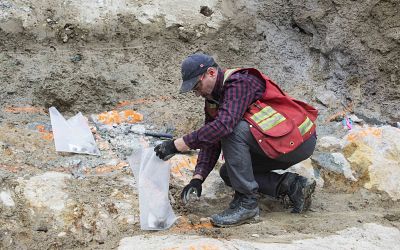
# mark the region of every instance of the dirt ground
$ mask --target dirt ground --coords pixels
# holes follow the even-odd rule
[[[37,113],[27,115],[23,110],[18,113],[12,113],[8,116],[14,122],[4,122],[0,128],[2,145],[2,159],[0,175],[2,189],[15,190],[15,202],[18,206],[12,211],[2,206],[0,221],[1,238],[4,249],[116,249],[122,238],[137,235],[168,235],[172,234],[193,235],[223,239],[236,239],[249,240],[249,236],[256,234],[259,237],[250,237],[253,242],[273,242],[288,243],[295,240],[331,235],[340,230],[372,222],[381,225],[400,228],[400,203],[393,201],[384,193],[378,193],[363,189],[350,193],[340,192],[341,187],[330,189],[320,188],[316,190],[310,212],[299,215],[290,213],[290,208],[286,208],[281,201],[260,195],[261,220],[257,223],[248,224],[233,228],[213,228],[205,218],[224,209],[232,198],[232,191],[228,188],[222,188],[215,198],[204,198],[185,207],[179,203],[179,197],[183,183],[173,182],[170,191],[174,199],[174,210],[179,218],[175,226],[166,231],[154,232],[142,231],[138,222],[130,225],[109,226],[106,236],[102,239],[98,234],[99,228],[87,229],[83,228],[74,233],[65,228],[60,231],[67,232],[66,236],[59,237],[60,229],[53,229],[46,218],[45,212],[42,219],[32,219],[23,194],[18,188],[22,179],[27,180],[32,177],[50,171],[72,174],[73,178],[69,180],[65,191],[70,194],[69,198],[75,201],[73,211],[82,211],[77,214],[70,215],[75,227],[85,222],[92,223],[96,216],[98,204],[111,215],[117,215],[119,211],[113,198],[116,189],[120,195],[128,197],[136,216],[138,216],[138,197],[136,189],[125,181],[126,178],[133,179],[131,170],[127,165],[107,167],[107,156],[103,150],[101,158],[82,155],[78,158],[74,155],[55,153],[52,138],[47,138],[49,133],[29,128],[36,124],[31,118],[36,117],[35,121],[49,124],[49,115]],[[79,173],[76,159],[80,159],[85,170]],[[119,152],[118,148],[111,147],[111,151]],[[22,118],[26,122],[19,122]]]
[[[65,7],[61,1],[30,1],[4,1],[0,3],[0,187],[13,190],[19,186],[20,181],[48,171],[70,173],[76,177],[69,181],[68,192],[88,211],[99,203],[113,215],[112,190],[117,189],[130,197],[132,206],[138,206],[137,195],[131,186],[120,180],[133,176],[126,164],[108,171],[106,162],[115,159],[125,163],[126,155],[116,146],[112,144],[107,157],[80,156],[88,170],[84,179],[79,178],[73,156],[56,153],[49,127],[48,107],[55,106],[68,117],[82,111],[85,116],[111,110],[132,109],[144,115],[144,123],[153,126],[156,130],[180,136],[202,125],[203,101],[191,94],[183,95],[177,94],[180,82],[179,64],[188,54],[200,51],[213,55],[222,67],[259,67],[292,95],[312,104],[320,109],[319,134],[341,137],[344,131],[337,131],[334,122],[326,122],[329,118],[343,112],[353,112],[370,124],[396,124],[400,118],[397,108],[400,96],[398,63],[400,55],[398,29],[400,25],[398,15],[400,5],[397,0],[352,2],[351,8],[345,1],[330,1],[324,4],[308,1],[207,1],[213,13],[201,10],[199,1],[195,1],[195,19],[174,22],[170,15],[180,17],[174,0],[166,11],[147,22],[130,13],[122,12],[118,5],[103,14],[97,23],[84,22],[74,17],[85,12],[72,1]],[[279,201],[261,196],[261,222],[233,228],[222,229],[200,224],[200,220],[222,210],[231,199],[231,193],[227,192],[214,199],[204,199],[183,209],[175,206],[177,214],[183,216],[172,229],[160,232],[142,232],[138,223],[109,229],[106,239],[96,238],[95,233],[82,229],[82,234],[68,234],[64,237],[57,237],[61,231],[46,229],[34,224],[25,206],[26,202],[17,189],[15,198],[17,206],[13,211],[0,207],[0,249],[116,249],[122,238],[137,235],[189,234],[220,238],[249,240],[249,236],[256,233],[261,237],[252,237],[251,241],[276,242],[279,235],[282,242],[333,234],[339,230],[370,222],[400,228],[400,203],[393,201],[384,193],[375,193],[362,189],[353,193],[343,193],[319,188],[315,194],[311,211],[302,215],[291,214]],[[162,9],[163,5],[152,6],[153,1],[115,1],[130,6],[137,3],[140,9],[149,6]],[[109,7],[85,6],[104,11]],[[172,195],[179,195],[180,189],[175,187]]]

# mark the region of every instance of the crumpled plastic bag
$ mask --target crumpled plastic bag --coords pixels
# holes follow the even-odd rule
[[[162,230],[167,229],[175,223],[176,217],[172,209],[168,196],[170,172],[170,164],[158,158],[155,154],[153,148],[142,148],[133,152],[133,154],[127,158],[134,174],[139,195],[140,223],[142,230]]]
[[[89,127],[86,119],[80,112],[76,115],[67,120],[61,115],[55,107],[51,107],[49,110],[56,151],[61,152],[69,152],[85,154],[96,155],[100,155],[100,151],[98,149],[92,134]]]

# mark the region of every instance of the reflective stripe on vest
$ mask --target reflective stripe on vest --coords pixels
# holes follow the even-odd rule
[[[263,120],[271,116],[276,113],[278,112],[272,108],[273,107],[267,106],[261,110],[253,115],[251,118],[253,120],[257,123],[259,123]]]
[[[279,113],[277,113],[275,114],[269,118],[259,123],[259,126],[265,131],[266,131],[278,125],[282,122],[286,120],[286,118]]]
[[[302,136],[308,132],[312,127],[314,125],[312,121],[307,117],[303,123],[298,127]]]
[[[286,118],[270,106],[266,106],[258,112],[252,115],[250,119],[251,119],[256,123],[258,124],[260,128],[264,131],[266,131],[278,125],[282,122],[286,120]]]

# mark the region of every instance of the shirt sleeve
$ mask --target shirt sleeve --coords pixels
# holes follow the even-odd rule
[[[206,179],[209,174],[213,169],[218,160],[219,156],[221,152],[221,146],[220,142],[218,142],[209,147],[201,149],[198,155],[197,163],[196,165],[194,175],[198,174],[202,176],[204,180],[205,179]]]
[[[198,155],[197,163],[195,169],[194,175],[198,174],[202,176],[205,180],[214,167],[218,159],[221,152],[221,146],[220,142],[217,142],[208,147],[200,149],[200,151]],[[205,125],[215,120],[213,117],[209,115],[206,109],[207,104],[205,103],[204,109],[205,113]]]

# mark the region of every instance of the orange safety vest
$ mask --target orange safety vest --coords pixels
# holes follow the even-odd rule
[[[318,110],[311,106],[305,103],[295,99],[289,96],[285,93],[271,80],[265,75],[259,71],[253,68],[247,68],[229,69],[224,72],[224,77],[223,84],[234,73],[242,70],[246,70],[251,74],[256,76],[265,81],[266,89],[261,98],[249,106],[248,110],[244,113],[244,118],[250,125],[250,130],[265,154],[272,158],[276,158],[283,154],[287,154],[295,149],[308,139],[315,133],[316,129],[315,121],[318,115]],[[206,102],[206,112],[214,118],[217,116],[218,105]]]

